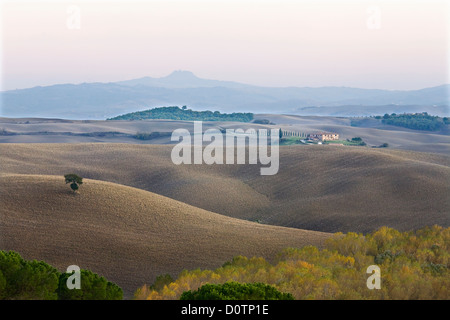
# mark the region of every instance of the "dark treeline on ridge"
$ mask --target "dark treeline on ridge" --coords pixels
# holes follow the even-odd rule
[[[168,107],[162,107],[141,111],[129,113],[111,118],[106,120],[134,120],[157,119],[179,120],[192,121],[225,121],[250,122],[253,118],[253,113],[234,113],[228,114],[217,111],[196,111],[189,109],[184,105],[181,109],[177,106],[172,106]]]
[[[390,115],[386,113],[382,118],[382,122],[383,124],[399,126],[411,129],[419,130],[423,130],[436,131],[442,129],[446,125],[450,123],[448,117],[441,118],[437,116],[432,116],[425,112],[422,113],[408,114],[396,114],[394,113]]]

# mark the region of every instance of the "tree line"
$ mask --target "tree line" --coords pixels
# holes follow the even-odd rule
[[[442,118],[437,116],[431,116],[426,112],[421,113],[409,114],[408,113],[402,114],[397,114],[393,113],[390,115],[386,113],[383,117],[379,116],[374,118],[381,119],[383,124],[405,127],[406,128],[418,130],[437,131],[445,127],[449,122],[449,118],[447,117]]]

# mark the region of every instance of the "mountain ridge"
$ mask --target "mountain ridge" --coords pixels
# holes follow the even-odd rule
[[[6,91],[1,92],[1,116],[10,117],[57,117],[69,119],[104,119],[127,113],[163,106],[186,105],[195,110],[208,110],[226,112],[285,113],[303,115],[354,116],[381,115],[385,113],[424,112],[435,115],[446,116],[450,115],[450,84],[414,90],[397,90],[367,89],[347,87],[266,87],[243,84],[238,82],[203,79],[188,71],[175,71],[167,76],[159,78],[146,77],[122,81],[105,83],[99,82],[75,84],[61,84]]]
[[[253,86],[237,82],[231,81],[226,81],[200,78],[190,71],[180,70],[176,70],[166,76],[157,78],[152,77],[148,76],[124,81],[112,82],[120,85],[133,86],[151,86],[156,87],[179,88],[208,87],[223,87],[234,88],[251,87]]]

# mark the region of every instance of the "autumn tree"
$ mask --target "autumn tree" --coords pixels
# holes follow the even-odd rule
[[[243,285],[250,283],[262,283],[272,286],[280,292],[290,293],[296,299],[446,299],[450,299],[450,228],[435,226],[412,231],[402,232],[385,226],[368,234],[348,233],[336,233],[325,242],[323,248],[308,246],[300,248],[287,248],[280,252],[271,263],[261,257],[248,258],[239,255],[215,270],[183,270],[174,281],[167,276],[162,276],[152,287],[144,286],[136,292],[135,299],[179,299],[184,292],[191,291],[189,298],[210,298],[227,296],[220,285],[231,282],[237,282]],[[381,289],[371,290],[367,288],[367,267],[374,264],[381,268]],[[197,291],[206,284],[213,285]]]

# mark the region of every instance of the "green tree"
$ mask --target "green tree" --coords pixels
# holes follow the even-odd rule
[[[57,269],[42,261],[38,261],[34,260],[30,261],[24,260],[19,253],[12,251],[0,251],[0,299],[41,300],[54,300],[58,299],[67,300],[67,299],[74,300],[117,300],[123,298],[123,292],[121,288],[115,284],[108,281],[104,278],[88,270],[81,270],[81,289],[73,289],[71,290],[67,288],[67,279],[72,275],[67,273],[60,273]]]
[[[59,278],[59,284],[57,292],[58,294],[58,299],[63,300],[119,300],[123,299],[123,292],[121,288],[115,284],[106,280],[105,278],[98,275],[89,270],[85,270],[81,269],[81,289],[69,289],[67,286],[67,279],[72,275],[68,273],[62,273]]]
[[[6,297],[6,289],[7,281],[5,277],[2,272],[1,270],[0,273],[0,300],[5,299]]]
[[[282,293],[272,286],[262,283],[240,283],[232,281],[221,284],[206,284],[195,291],[187,291],[182,293],[180,300],[294,300],[293,296],[289,293]]]
[[[150,287],[150,289],[160,291],[158,290],[162,290],[164,287],[164,286],[168,285],[174,281],[174,280],[171,275],[167,274],[163,274],[165,275],[158,275],[155,281]]]
[[[71,189],[75,192],[79,189],[79,184],[80,186],[83,182],[82,183],[83,178],[75,174],[67,174],[65,175],[64,176],[66,185],[67,183],[71,183],[70,184]]]
[[[41,300],[57,300],[56,290],[58,286],[58,279],[59,273],[56,269],[42,261],[26,261],[17,253],[13,251],[0,251],[0,299]]]
[[[283,136],[283,133],[280,127],[279,132],[279,139],[281,140]]]

